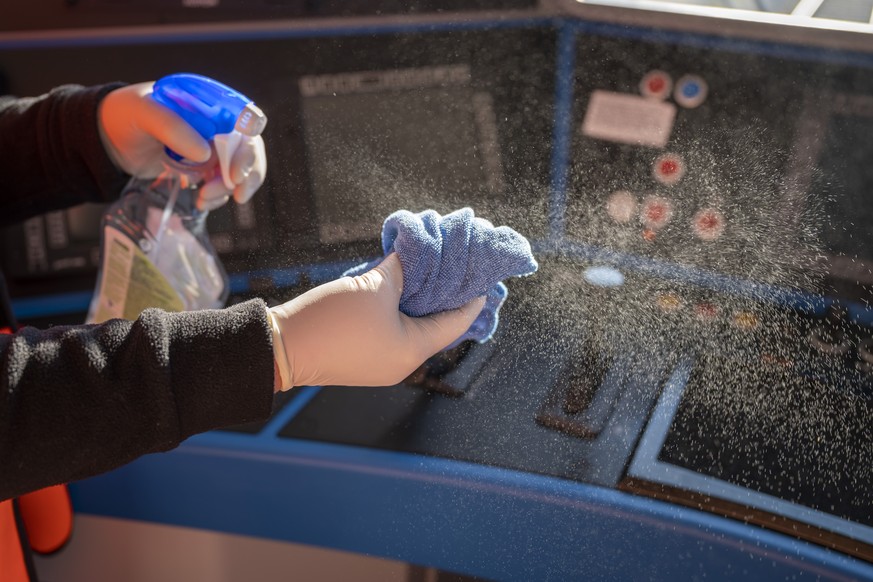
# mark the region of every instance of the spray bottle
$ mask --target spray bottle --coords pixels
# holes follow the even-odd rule
[[[212,142],[217,155],[203,164],[192,164],[168,148],[165,148],[164,171],[155,179],[131,179],[117,202],[110,206],[103,218],[101,266],[87,321],[92,324],[114,318],[135,319],[146,307],[158,307],[172,311],[214,308],[222,307],[228,295],[228,277],[209,239],[205,227],[207,212],[198,210],[196,204],[200,186],[219,170],[226,186],[231,190],[230,163],[243,135],[255,137],[262,132],[266,124],[266,117],[250,99],[217,81],[194,74],[173,74],[154,83],[152,98],[177,113],[205,139]]]

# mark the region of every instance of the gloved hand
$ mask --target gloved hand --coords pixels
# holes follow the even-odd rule
[[[98,116],[101,139],[110,157],[119,168],[135,177],[146,178],[156,177],[161,173],[164,145],[186,158],[197,163],[207,162],[213,154],[210,144],[205,140],[177,114],[151,98],[153,83],[147,82],[119,88],[107,94],[101,103]],[[266,173],[266,155],[262,138],[244,136],[231,161],[231,179],[236,186],[232,191],[226,187],[219,172],[202,186],[197,203],[200,210],[211,210],[224,204],[232,194],[237,203],[246,203],[263,183]]]
[[[398,383],[410,374],[428,358],[451,343],[469,328],[483,307],[485,297],[476,298],[458,309],[418,318],[409,317],[398,310],[403,283],[402,267],[396,253],[391,253],[382,263],[360,276],[344,277],[320,286],[282,305],[269,309],[273,330],[274,354],[283,389],[306,385],[341,385],[384,386]]]

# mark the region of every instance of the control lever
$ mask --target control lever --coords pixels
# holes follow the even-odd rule
[[[867,374],[873,373],[873,337],[869,337],[859,342],[858,351],[858,360],[856,363],[856,368],[861,372]]]
[[[566,392],[563,403],[563,408],[566,413],[575,415],[585,411],[591,406],[595,394],[602,384],[610,362],[592,350],[582,350],[577,357],[572,359],[566,371]]]
[[[597,437],[611,416],[623,385],[620,374],[611,373],[614,359],[612,355],[598,348],[591,342],[584,342],[569,360],[538,414],[537,421],[543,425],[581,438],[593,438]]]
[[[468,391],[475,377],[493,353],[496,342],[492,339],[482,344],[469,340],[462,342],[454,348],[437,353],[425,362],[405,380],[404,384],[421,387],[429,391],[436,392],[447,396],[460,397]]]
[[[819,325],[814,326],[811,330],[809,336],[810,344],[822,353],[836,356],[845,354],[852,348],[852,342],[848,330],[850,323],[848,310],[846,306],[838,303],[832,303],[827,309],[824,318]]]

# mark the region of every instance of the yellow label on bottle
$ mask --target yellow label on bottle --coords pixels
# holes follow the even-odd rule
[[[182,300],[162,273],[138,247],[135,243],[112,227],[106,227],[104,232],[102,276],[96,300],[97,305],[88,323],[99,323],[113,318],[136,319],[145,308],[155,307],[170,311],[181,311],[185,308]]]

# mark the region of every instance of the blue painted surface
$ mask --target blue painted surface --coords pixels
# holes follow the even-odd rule
[[[191,439],[174,452],[147,456],[117,471],[71,486],[75,508],[85,513],[170,524],[296,542],[390,558],[498,580],[684,580],[704,577],[711,580],[860,580],[873,580],[873,566],[807,543],[727,519],[620,492],[553,478],[491,467],[414,455],[321,443],[222,433],[209,433]]]
[[[50,295],[21,298],[16,299],[12,301],[12,307],[17,319],[22,320],[30,318],[41,317],[64,314],[81,313],[88,310],[92,295],[91,291],[82,292],[62,293]]]
[[[504,20],[485,20],[426,22],[404,22],[374,23],[358,26],[330,26],[290,28],[257,26],[253,27],[240,26],[237,30],[219,27],[196,30],[182,28],[176,29],[164,29],[159,32],[150,32],[146,26],[143,33],[137,34],[128,30],[120,31],[113,29],[94,35],[58,35],[52,38],[39,35],[0,39],[0,49],[58,48],[80,46],[113,46],[137,44],[159,44],[177,42],[214,42],[300,38],[311,38],[390,34],[426,33],[450,31],[488,30],[550,26],[560,21],[551,17],[528,18],[508,18]]]
[[[550,169],[549,239],[557,242],[563,238],[565,229],[566,199],[566,191],[573,131],[572,114],[572,103],[575,80],[575,33],[572,27],[565,24],[559,29],[555,84],[555,98],[553,140]]]

